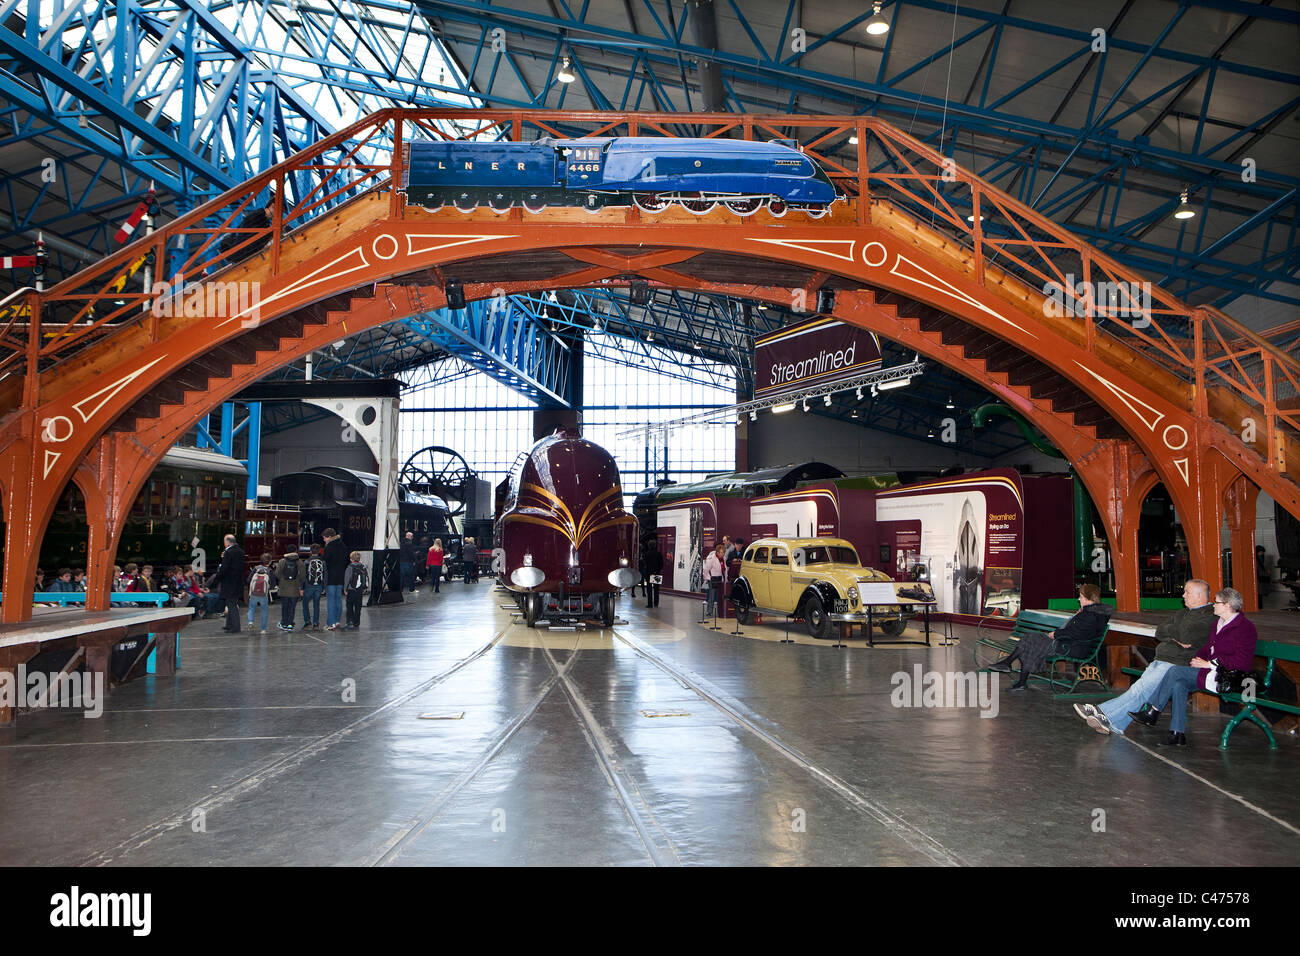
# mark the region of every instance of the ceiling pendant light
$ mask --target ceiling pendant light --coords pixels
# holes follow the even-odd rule
[[[563,57],[561,67],[557,75],[558,81],[562,83],[571,83],[575,81],[576,77],[570,68],[570,61],[568,57]]]
[[[890,28],[889,24],[881,15],[881,2],[878,0],[874,4],[874,17],[866,24],[865,29],[868,34],[874,36],[880,36],[888,32]]]
[[[1181,193],[1181,200],[1180,204],[1173,213],[1174,218],[1180,220],[1186,220],[1196,217],[1196,211],[1188,202],[1188,190],[1184,189]]]
[[[955,408],[952,396],[950,395],[945,406],[946,409],[951,410]]]
[[[858,145],[859,139],[856,132],[850,135],[848,141],[849,145]]]

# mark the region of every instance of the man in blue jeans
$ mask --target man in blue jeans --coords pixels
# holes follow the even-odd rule
[[[1183,591],[1184,608],[1157,627],[1155,636],[1159,642],[1154,659],[1125,693],[1097,706],[1091,704],[1073,705],[1076,712],[1099,734],[1123,733],[1135,718],[1154,726],[1159,713],[1149,706],[1167,670],[1176,666],[1189,666],[1196,649],[1206,642],[1213,632],[1216,620],[1210,600],[1209,583],[1199,579],[1187,581]]]
[[[304,621],[304,629],[317,629],[321,627],[320,603],[325,590],[326,572],[320,544],[312,543],[304,571],[303,597],[302,601]]]
[[[326,629],[333,630],[338,629],[343,613],[343,592],[344,576],[350,561],[349,552],[336,531],[328,527],[323,533],[325,544],[323,555],[326,567],[326,586],[327,620]]]

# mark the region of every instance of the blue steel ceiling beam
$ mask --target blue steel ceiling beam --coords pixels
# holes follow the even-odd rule
[[[421,317],[403,320],[405,327],[468,362],[532,400],[542,399],[568,406],[564,397],[570,378],[568,346],[533,316],[507,298],[503,306],[499,300],[476,300],[460,310],[442,309],[424,313]]]

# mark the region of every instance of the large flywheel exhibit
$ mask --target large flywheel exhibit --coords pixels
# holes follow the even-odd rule
[[[479,474],[468,465],[464,457],[454,450],[443,446],[428,446],[413,453],[403,466],[399,476],[399,483],[410,491],[442,498],[448,506],[450,516],[455,517],[465,513],[473,481]]]

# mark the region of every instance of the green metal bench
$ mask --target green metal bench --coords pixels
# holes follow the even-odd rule
[[[1227,749],[1230,736],[1237,726],[1247,720],[1260,726],[1267,738],[1271,749],[1277,749],[1277,743],[1269,723],[1258,711],[1263,708],[1300,716],[1300,706],[1269,697],[1278,660],[1300,664],[1300,646],[1273,641],[1261,641],[1256,644],[1256,656],[1264,658],[1267,662],[1262,684],[1249,699],[1241,693],[1231,693],[1221,694],[1202,690],[1230,703],[1241,704],[1241,710],[1233,716],[1222,733],[1219,746],[1222,751]],[[1132,676],[1140,676],[1143,672],[1140,668],[1123,667],[1121,671]]]
[[[1043,681],[1054,687],[1066,689],[1055,692],[1055,697],[1096,696],[1093,692],[1075,695],[1075,689],[1082,683],[1097,683],[1104,693],[1109,690],[1101,663],[1101,657],[1105,636],[1105,631],[1089,654],[1080,657],[1064,656],[1052,656],[1047,659],[1044,672],[1029,675],[1031,679]],[[975,658],[977,669],[987,672],[994,659],[1005,656],[1013,651],[1023,636],[1033,633],[1046,634],[1061,627],[1065,623],[1056,616],[1030,610],[1021,610],[1011,631],[999,636],[981,631],[975,646]],[[1060,663],[1073,668],[1073,680],[1066,676],[1058,676],[1057,670]],[[984,660],[986,656],[994,651],[997,658]]]

